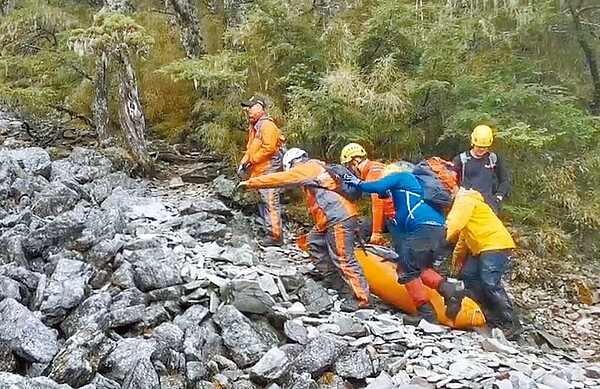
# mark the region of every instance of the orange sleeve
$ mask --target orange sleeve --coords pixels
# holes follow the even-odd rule
[[[247,182],[247,187],[253,189],[280,187],[297,185],[306,181],[312,178],[302,166],[299,167],[295,166],[287,171],[272,173],[251,178]]]
[[[255,134],[253,128],[250,126],[248,130],[248,138],[246,146],[246,150],[243,157],[240,162],[241,165],[245,165],[245,164],[249,163],[249,151],[251,150],[252,142],[253,144],[255,138]]]
[[[372,210],[372,233],[382,233],[385,219],[384,214],[384,200],[381,199],[377,193],[371,194]],[[380,178],[380,171],[376,171],[370,170],[365,179],[366,182],[375,181]]]
[[[261,129],[262,133],[262,141],[260,141],[260,145],[255,152],[249,154],[249,162],[253,164],[258,164],[267,161],[277,150],[280,134],[278,127],[271,121],[266,121]]]

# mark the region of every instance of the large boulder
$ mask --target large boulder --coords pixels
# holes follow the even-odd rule
[[[13,351],[18,355],[31,362],[39,362],[43,363],[50,362],[59,350],[59,346],[56,332],[47,327],[31,312],[25,307],[13,299],[9,298],[0,302],[0,340],[8,343]]]
[[[221,329],[222,334],[225,344],[229,350],[234,361],[241,367],[245,367],[255,363],[273,346],[275,345],[263,338],[253,327],[251,321],[232,305],[223,305],[216,313],[213,317],[214,320]]]

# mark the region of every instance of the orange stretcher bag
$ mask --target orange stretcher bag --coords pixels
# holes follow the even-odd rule
[[[393,253],[390,249],[379,246],[366,245],[365,247],[355,247],[355,256],[361,265],[371,292],[386,302],[409,314],[416,314],[417,310],[404,285],[398,283],[397,265],[386,258],[386,252]],[[484,326],[486,321],[482,311],[476,302],[466,296],[462,301],[460,309],[454,319],[447,317],[444,299],[436,290],[426,287],[427,293],[434,308],[439,322],[444,325],[458,329],[467,329]],[[298,248],[308,252],[307,236],[303,235],[297,240]]]

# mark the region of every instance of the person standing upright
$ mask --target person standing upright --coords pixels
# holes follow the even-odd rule
[[[474,189],[482,194],[486,202],[497,215],[501,203],[507,195],[510,190],[510,182],[509,175],[504,162],[495,152],[489,150],[493,142],[493,131],[488,125],[478,125],[473,130],[471,134],[471,149],[461,153],[453,159],[454,168],[457,174],[459,186],[469,189]]]
[[[243,176],[248,172],[252,178],[271,173],[282,171],[282,165],[284,137],[279,129],[267,112],[267,102],[265,96],[255,95],[248,100],[241,103],[248,120],[248,140],[246,150],[237,171],[238,175]],[[283,242],[283,237],[281,207],[279,190],[274,188],[259,189],[261,200],[259,204],[259,212],[262,217],[267,236],[260,242],[264,246],[281,246]]]

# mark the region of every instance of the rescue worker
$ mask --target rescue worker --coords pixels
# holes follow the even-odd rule
[[[251,178],[258,177],[262,175],[282,171],[282,159],[283,155],[282,148],[284,140],[280,130],[273,120],[267,113],[267,103],[265,97],[255,95],[247,101],[241,103],[249,122],[247,147],[237,171],[240,177],[245,177],[248,170]],[[259,189],[261,200],[259,204],[259,211],[267,236],[260,242],[264,246],[281,246],[283,242],[282,217],[281,213],[280,192],[276,189]]]
[[[354,177],[345,177],[345,181],[350,185],[355,185],[365,192],[385,195],[389,191],[393,200],[395,211],[394,221],[404,236],[399,253],[398,271],[399,275],[398,282],[404,284],[420,316],[427,321],[434,324],[439,324],[433,306],[430,301],[424,285],[439,291],[445,299],[447,306],[454,306],[457,301],[462,301],[461,291],[459,285],[450,282],[432,269],[435,261],[445,256],[447,249],[445,222],[444,216],[425,202],[423,198],[423,190],[417,179],[411,172],[411,164],[403,162],[388,165],[384,168],[381,179],[371,182],[365,182]]]
[[[449,242],[456,242],[452,259],[454,271],[464,283],[466,288],[483,309],[489,326],[502,328],[507,338],[514,338],[523,330],[517,315],[502,283],[502,278],[507,269],[509,259],[512,254],[515,244],[509,232],[481,194],[473,189],[460,188],[456,195],[451,209],[447,217],[447,228],[446,237]],[[469,250],[473,255],[467,255]]]
[[[507,170],[503,161],[496,153],[489,150],[493,142],[493,131],[488,125],[478,125],[473,130],[471,134],[471,150],[460,153],[453,159],[454,169],[457,173],[459,186],[469,189],[474,189],[481,193],[488,204],[493,209],[495,213],[498,213],[500,204],[507,195],[510,190],[510,182]]]
[[[310,212],[316,224],[308,235],[309,252],[316,258],[317,264],[331,261],[341,274],[349,286],[356,300],[345,305],[346,310],[369,307],[371,303],[371,294],[363,270],[354,253],[354,248],[357,210],[355,205],[336,192],[338,185],[326,171],[324,162],[314,159],[309,159],[308,154],[304,150],[297,148],[290,148],[283,157],[284,172],[273,173],[254,177],[237,185],[253,189],[273,188],[300,185],[305,195]]]
[[[390,234],[394,246],[399,245],[400,241],[400,237],[393,220],[395,214],[394,205],[391,197],[382,198],[374,192],[371,196],[371,204],[372,210],[370,223],[363,221],[363,224],[370,226],[370,236],[369,243],[377,245],[384,245],[385,241],[383,237],[383,232],[386,231]],[[376,161],[372,161],[367,158],[367,152],[360,144],[354,143],[349,143],[342,149],[340,157],[340,162],[356,173],[361,180],[367,182],[375,181],[379,179],[384,168],[385,164]]]

